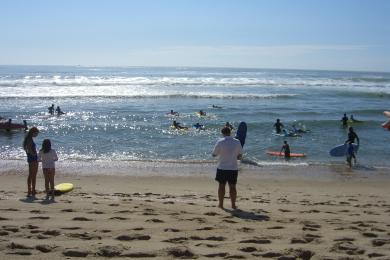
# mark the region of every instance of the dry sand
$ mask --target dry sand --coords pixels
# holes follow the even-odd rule
[[[81,177],[57,174],[56,182],[73,182],[76,187],[72,192],[56,197],[55,201],[46,201],[44,193],[40,192],[35,200],[25,199],[26,176],[21,174],[1,173],[0,181],[0,259],[51,259],[81,257],[98,258],[107,257],[157,259],[187,258],[210,259],[251,259],[255,258],[284,259],[390,259],[390,179],[344,178],[333,180],[257,178],[249,175],[240,176],[238,187],[238,210],[231,210],[229,198],[225,200],[226,210],[217,208],[217,183],[209,176],[185,177],[171,177],[151,176],[147,177],[99,176]],[[38,189],[42,191],[43,181],[39,172]]]

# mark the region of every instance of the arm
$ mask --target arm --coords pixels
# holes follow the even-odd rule
[[[219,149],[218,142],[214,147],[213,152],[212,150],[212,155],[213,157],[217,157],[219,153]]]
[[[53,161],[58,161],[58,157],[56,151],[55,150],[51,150],[53,151]]]

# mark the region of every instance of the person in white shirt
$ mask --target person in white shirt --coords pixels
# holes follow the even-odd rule
[[[38,161],[42,162],[42,168],[45,180],[45,188],[47,196],[47,200],[51,194],[52,198],[53,200],[54,198],[54,185],[55,167],[55,163],[58,159],[55,149],[51,149],[51,143],[49,139],[48,139],[43,140],[43,141],[41,150],[39,152]]]
[[[217,141],[213,150],[212,155],[214,157],[218,157],[217,171],[215,180],[219,182],[218,192],[219,204],[219,208],[224,208],[223,204],[224,200],[226,181],[229,185],[229,190],[232,207],[234,209],[236,209],[236,199],[237,195],[236,186],[238,174],[238,165],[237,160],[242,158],[242,147],[239,140],[235,139],[231,137],[231,130],[229,127],[225,127],[220,130],[224,137]]]

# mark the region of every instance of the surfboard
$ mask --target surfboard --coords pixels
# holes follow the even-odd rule
[[[332,148],[329,152],[329,154],[334,157],[341,157],[346,155],[347,151],[347,144],[342,144]],[[359,147],[357,144],[352,144],[354,148],[354,151],[357,151]]]
[[[61,183],[56,185],[55,186],[55,194],[58,195],[68,192],[72,190],[73,190],[74,185],[71,183]]]
[[[273,156],[283,156],[283,157],[285,156],[284,152],[270,151],[266,151],[266,154]],[[302,153],[290,153],[290,157],[305,157],[306,155]]]
[[[384,111],[384,115],[390,118],[390,111]]]
[[[244,122],[240,122],[240,123],[237,130],[235,137],[237,139],[240,141],[242,147],[244,147],[245,142],[246,138],[247,128],[247,124]]]

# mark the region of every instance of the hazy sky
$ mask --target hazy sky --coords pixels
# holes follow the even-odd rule
[[[126,66],[199,66],[317,69],[390,71],[390,1],[385,0],[213,0],[63,0],[1,0],[0,5],[0,64],[53,65]]]

